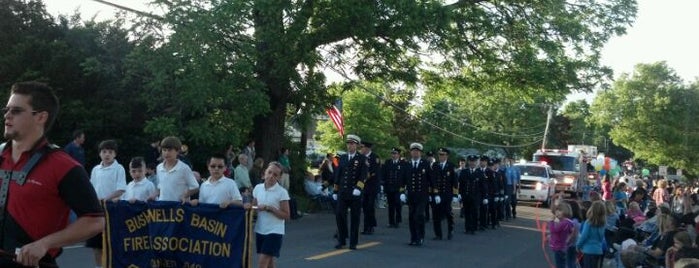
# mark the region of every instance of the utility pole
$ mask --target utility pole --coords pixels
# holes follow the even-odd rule
[[[541,148],[542,150],[546,148],[546,144],[548,136],[549,129],[553,114],[553,105],[549,103],[548,107],[546,124]]]

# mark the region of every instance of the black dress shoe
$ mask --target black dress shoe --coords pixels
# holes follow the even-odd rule
[[[350,245],[349,248],[351,250],[356,250],[357,249],[356,245]]]
[[[414,246],[418,243],[416,241],[412,241],[407,245]]]
[[[417,243],[414,245],[418,246],[422,246],[424,242],[424,240],[422,239],[419,240],[415,242]]]
[[[344,247],[346,245],[341,243],[336,245],[335,244],[335,249],[340,249]]]

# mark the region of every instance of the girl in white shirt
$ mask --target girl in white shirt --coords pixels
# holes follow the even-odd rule
[[[278,162],[271,162],[265,171],[264,176],[264,183],[256,185],[253,191],[253,207],[257,206],[258,214],[257,221],[255,226],[256,238],[256,248],[259,255],[259,262],[258,267],[264,268],[269,267],[277,267],[274,263],[274,258],[279,256],[282,242],[282,238],[285,232],[284,224],[290,217],[289,202],[290,198],[288,193],[284,188],[279,185],[278,180],[280,179],[283,168]]]

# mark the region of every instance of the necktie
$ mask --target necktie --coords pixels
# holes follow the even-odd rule
[[[445,164],[443,163],[441,163],[441,169],[444,170]]]
[[[416,168],[417,168],[417,163],[419,162],[415,161],[412,163],[414,164],[413,167]]]

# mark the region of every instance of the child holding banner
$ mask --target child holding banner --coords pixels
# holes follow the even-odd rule
[[[265,171],[264,176],[264,183],[256,185],[253,191],[253,207],[256,206],[259,213],[255,227],[256,237],[256,248],[259,255],[258,262],[258,268],[275,267],[274,258],[279,256],[282,243],[282,238],[285,231],[285,221],[290,218],[289,202],[290,198],[288,192],[277,182],[281,177],[283,166],[278,162],[271,162]]]
[[[230,205],[243,206],[243,199],[236,182],[229,178],[224,176],[224,170],[226,169],[225,160],[225,156],[222,154],[213,154],[208,161],[208,168],[210,175],[210,177],[200,185],[199,199],[195,199],[190,202],[191,205],[195,206],[199,203],[218,204],[221,208],[225,208]],[[249,204],[245,204],[246,208],[250,206]]]
[[[102,201],[110,201],[114,199],[118,199],[125,191],[126,187],[126,177],[124,167],[116,161],[117,149],[117,143],[113,140],[106,140],[99,143],[99,155],[101,159],[101,163],[93,168],[91,172],[90,181],[96,191],[98,199]],[[96,267],[102,267],[102,235],[101,233],[87,240],[85,246],[93,249],[94,258],[96,263]]]
[[[154,185],[149,179],[145,179],[146,167],[145,161],[143,157],[134,157],[130,162],[129,166],[129,170],[130,174],[133,179],[126,187],[125,193],[121,196],[121,200],[125,200],[133,204],[136,201],[148,201],[154,194],[156,190]]]
[[[178,201],[185,202],[189,201],[190,196],[198,193],[199,186],[190,167],[188,165],[177,158],[182,146],[182,144],[178,137],[168,136],[161,141],[161,150],[163,162],[158,165],[156,169],[157,170],[158,182],[156,193],[154,196],[158,196],[158,201]]]

